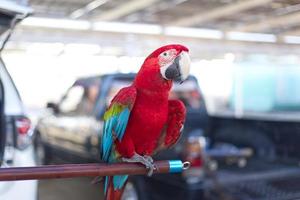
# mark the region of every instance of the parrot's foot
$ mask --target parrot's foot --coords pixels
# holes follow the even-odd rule
[[[144,155],[143,157],[151,163],[153,164],[154,162],[153,158],[150,156]]]
[[[122,158],[122,161],[127,162],[135,162],[140,163],[144,165],[145,165],[146,168],[149,169],[148,174],[146,175],[151,176],[152,176],[153,172],[156,168],[156,166],[154,165],[152,157],[148,156],[142,156],[136,153],[130,158]]]

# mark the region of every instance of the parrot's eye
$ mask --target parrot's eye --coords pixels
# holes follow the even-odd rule
[[[166,51],[165,51],[160,54],[159,57],[159,62],[160,66],[163,66],[167,64],[172,62],[175,58],[177,54],[177,50],[173,49],[171,49]]]

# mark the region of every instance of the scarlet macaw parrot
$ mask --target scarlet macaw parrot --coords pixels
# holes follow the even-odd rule
[[[102,159],[108,163],[121,162],[136,162],[141,163],[149,169],[148,175],[152,175],[155,168],[151,155],[158,150],[172,146],[179,138],[185,119],[186,110],[184,104],[179,100],[168,100],[169,92],[172,86],[173,80],[183,81],[188,77],[190,65],[190,59],[188,54],[188,50],[185,46],[174,44],[161,47],[149,55],[144,62],[131,85],[122,89],[116,94],[104,115],[104,126],[102,140]],[[127,175],[119,175],[111,177],[105,177],[104,185],[105,197],[106,200],[118,200],[120,199],[128,177]]]

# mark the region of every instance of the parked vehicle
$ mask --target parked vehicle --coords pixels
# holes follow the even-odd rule
[[[227,181],[219,177],[220,185],[232,195],[234,199],[294,199],[299,198],[300,194],[299,179],[299,163],[300,119],[299,115],[300,107],[298,89],[299,91],[299,79],[300,75],[299,66],[261,66],[254,64],[247,63],[246,67],[242,65],[235,69],[239,71],[233,78],[233,90],[232,95],[226,105],[215,109],[217,112],[211,114],[210,127],[210,138],[216,143],[227,143],[234,144],[239,147],[248,147],[252,149],[254,153],[254,159],[243,169],[230,168],[230,173],[227,169]]]
[[[86,78],[77,80],[62,98],[58,104],[48,103],[47,107],[51,110],[45,117],[41,118],[36,129],[36,136],[37,151],[41,151],[40,155],[45,155],[40,159],[45,163],[49,163],[53,156],[59,156],[60,158],[67,159],[72,162],[99,162],[99,147],[98,138],[101,137],[103,124],[102,117],[110,101],[119,89],[130,84],[133,81],[135,74],[113,74]],[[169,98],[181,99],[185,104],[187,108],[187,117],[183,136],[175,147],[169,150],[164,151],[158,154],[154,159],[178,159],[189,160],[191,163],[191,168],[187,173],[176,175],[155,175],[151,178],[142,176],[136,176],[131,178],[125,191],[124,197],[129,196],[134,199],[155,199],[154,195],[161,199],[165,199],[165,195],[179,199],[187,195],[198,198],[202,194],[201,186],[201,180],[202,174],[201,170],[202,164],[201,150],[205,145],[203,133],[208,123],[208,118],[205,105],[196,79],[191,76],[188,80],[181,84],[175,83]]]
[[[35,165],[32,141],[33,128],[25,113],[21,99],[15,86],[9,74],[1,57],[0,58],[0,134],[0,163],[2,168],[11,167],[33,166]],[[16,3],[5,1],[1,1],[0,6],[0,34],[3,40],[0,49],[2,50],[15,24],[31,12],[31,9],[14,4]],[[37,199],[37,181],[12,181],[10,182],[0,182],[0,200],[7,200],[18,199],[27,200],[32,200]]]

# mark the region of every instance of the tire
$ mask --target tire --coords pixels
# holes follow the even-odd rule
[[[45,146],[42,141],[41,137],[39,133],[38,132],[35,136],[34,143],[35,156],[35,160],[37,165],[46,165],[50,163],[51,159],[51,149]]]
[[[216,144],[218,142],[223,142],[232,144],[238,147],[249,147],[253,149],[254,151],[254,158],[267,160],[272,162],[275,158],[275,147],[272,141],[267,137],[265,133],[260,130],[255,129],[247,127],[235,126],[237,127],[230,126],[232,127],[227,127],[221,128],[216,131],[214,139]]]

